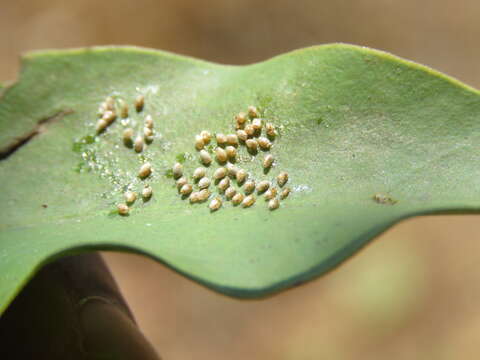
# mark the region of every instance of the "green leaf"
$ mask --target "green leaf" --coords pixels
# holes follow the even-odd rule
[[[249,66],[224,66],[139,48],[101,48],[29,54],[24,60],[20,80],[3,93],[0,103],[0,152],[4,158],[0,163],[1,203],[3,207],[0,225],[0,309],[4,309],[23,285],[42,265],[60,256],[94,250],[116,250],[136,252],[150,256],[214,290],[237,297],[257,297],[300,284],[331,269],[389,226],[408,217],[424,214],[477,212],[480,207],[480,152],[480,98],[477,91],[432,70],[372,49],[337,44],[305,49]],[[212,214],[205,203],[192,205],[178,196],[171,174],[171,165],[180,160],[189,175],[198,164],[193,137],[203,130],[227,133],[234,131],[233,116],[253,104],[259,108],[262,117],[280,129],[271,151],[277,164],[266,176],[260,167],[263,154],[239,163],[257,179],[272,179],[282,170],[289,172],[292,192],[276,211],[269,211],[262,197],[250,208],[233,207],[229,202]],[[121,143],[123,127],[119,118],[105,133],[95,137],[98,106],[109,95],[128,101],[132,119],[140,125],[147,113],[153,116],[158,137],[140,156]],[[155,193],[149,202],[136,201],[129,216],[119,216],[115,208],[127,186],[139,192],[146,181]],[[135,177],[141,162],[149,160],[155,172],[144,182]],[[139,93],[145,94],[145,108],[140,114],[133,111],[133,101]]]

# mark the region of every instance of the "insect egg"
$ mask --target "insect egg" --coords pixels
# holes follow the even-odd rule
[[[287,198],[290,193],[290,188],[285,188],[285,190],[284,188],[280,194],[280,199],[282,199],[282,200],[286,198]]]
[[[225,191],[230,185],[230,179],[227,177],[225,177],[219,182],[218,187],[220,191]]]
[[[248,115],[252,118],[257,118],[259,115],[259,113],[256,107],[254,106],[249,106],[248,109]]]
[[[265,125],[266,133],[268,137],[272,138],[276,136],[276,133],[274,125],[270,123],[266,123]]]
[[[265,198],[266,200],[270,200],[276,197],[277,193],[277,189],[274,187],[270,187],[265,193]]]
[[[262,181],[257,184],[256,189],[258,193],[262,193],[266,191],[270,186],[270,182],[268,181]]]
[[[198,187],[201,189],[205,189],[209,187],[211,182],[209,178],[208,177],[204,177],[199,180]]]
[[[206,169],[202,167],[199,167],[194,170],[193,175],[194,180],[198,180],[202,178],[206,175]]]
[[[240,204],[243,200],[244,198],[243,194],[239,193],[237,193],[233,196],[232,201],[232,202],[235,206],[236,205]]]
[[[236,148],[232,146],[227,146],[225,149],[226,154],[228,158],[234,160],[236,158],[237,152]]]
[[[247,180],[244,186],[244,190],[245,194],[249,194],[253,192],[255,189],[255,182],[252,180]]]
[[[237,172],[239,169],[234,165],[230,163],[227,163],[226,168],[229,176],[234,177],[235,177]]]
[[[113,122],[116,118],[116,115],[114,111],[107,111],[103,114],[102,119],[104,120],[109,124]]]
[[[268,208],[271,210],[273,210],[277,209],[280,205],[280,203],[278,199],[274,198],[270,200],[269,200],[268,204]]]
[[[280,187],[283,187],[288,181],[288,173],[283,171],[282,173],[281,171],[277,177],[277,182]]]
[[[187,179],[184,177],[182,177],[176,181],[176,185],[178,190],[180,190],[184,185],[188,183]]]
[[[113,97],[110,96],[106,98],[104,104],[106,110],[114,110],[115,100]]]
[[[127,215],[129,212],[129,207],[125,204],[119,204],[117,205],[118,213],[121,215]]]
[[[217,210],[222,206],[222,202],[220,198],[216,198],[212,200],[209,205],[209,208],[212,212]]]
[[[217,133],[216,135],[216,139],[217,145],[222,146],[224,146],[227,142],[227,136],[222,133]]]
[[[247,173],[244,169],[239,169],[236,174],[236,179],[238,184],[243,184],[247,178],[248,174]]]
[[[201,150],[203,149],[205,144],[204,141],[203,137],[200,135],[196,135],[195,138],[195,147],[197,150]]]
[[[183,166],[179,163],[178,162],[174,164],[172,168],[174,178],[180,178],[183,174]]]
[[[270,154],[266,155],[263,161],[263,166],[265,169],[269,169],[272,165],[274,161],[274,157]]]
[[[143,110],[144,104],[144,100],[145,100],[143,95],[138,95],[135,100],[135,107],[137,112],[139,112]]]
[[[228,134],[227,137],[227,143],[232,146],[238,146],[238,136],[235,134]]]
[[[143,151],[144,143],[143,138],[139,135],[138,135],[135,140],[134,145],[134,150],[138,153],[142,152]]]
[[[258,146],[258,142],[254,139],[248,139],[246,142],[246,146],[249,151],[255,153],[257,150]]]
[[[144,130],[144,134],[145,142],[148,144],[152,143],[154,139],[153,132],[150,128],[145,127]]]
[[[96,132],[99,133],[103,132],[106,128],[108,125],[108,123],[103,119],[101,119],[97,121],[96,128]]]
[[[189,197],[190,203],[195,203],[200,201],[200,193],[198,192],[192,192]]]
[[[235,116],[235,120],[239,128],[242,128],[245,123],[247,120],[247,116],[244,112],[240,112],[239,114]]]
[[[262,127],[262,123],[261,119],[257,118],[256,118],[252,120],[252,126],[255,132],[260,132]]]
[[[255,134],[255,129],[252,124],[247,124],[244,129],[245,133],[246,131],[247,136],[251,137],[252,136]]]
[[[242,206],[245,208],[252,206],[255,202],[255,197],[253,195],[249,195],[244,198],[242,202]]]
[[[144,127],[144,137],[147,138],[152,137],[153,135],[153,131],[152,129],[148,127]]]
[[[147,177],[151,174],[152,170],[151,165],[149,162],[145,162],[140,168],[138,175],[141,179],[143,179]]]
[[[227,169],[223,167],[220,167],[214,172],[213,177],[215,180],[219,180],[224,178],[227,174]]]
[[[199,154],[200,155],[200,159],[203,164],[209,166],[212,161],[212,159],[209,153],[205,150],[201,150]]]
[[[192,185],[191,185],[187,183],[183,185],[180,190],[180,194],[185,196],[189,195],[192,191],[193,190]]]
[[[129,114],[129,112],[128,105],[124,102],[126,101],[121,100],[119,101],[120,107],[120,116],[123,118],[127,118]]]
[[[133,141],[132,140],[134,133],[133,129],[132,128],[128,128],[123,131],[123,141],[126,146],[131,146]]]
[[[137,196],[135,192],[130,191],[126,191],[124,194],[124,197],[127,204],[131,204],[135,202],[137,198]]]
[[[219,147],[217,147],[215,151],[216,153],[216,158],[219,163],[225,163],[227,160],[227,153],[223,148]]]
[[[229,187],[225,190],[225,195],[227,199],[229,199],[233,198],[233,197],[236,193],[236,191],[234,187],[231,186]]]
[[[207,189],[203,189],[199,191],[198,195],[198,199],[201,203],[202,202],[208,199],[211,194],[211,192]]]
[[[145,123],[145,127],[150,128],[148,129],[153,129],[154,125],[152,116],[151,115],[147,115],[145,118],[144,123]]]
[[[267,138],[263,137],[259,137],[258,139],[258,143],[261,149],[264,150],[269,150],[271,147],[271,143]]]
[[[201,136],[203,140],[205,145],[209,144],[211,140],[211,136],[210,132],[204,130],[200,132],[200,136]]]
[[[148,185],[145,185],[142,191],[142,196],[144,200],[149,200],[147,199],[151,198],[153,192],[152,188]]]
[[[242,129],[238,130],[237,131],[237,136],[239,140],[245,142],[247,140],[248,136],[245,130],[240,130]]]

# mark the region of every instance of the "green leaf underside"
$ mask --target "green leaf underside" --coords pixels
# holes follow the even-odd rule
[[[429,69],[374,50],[339,44],[304,49],[249,66],[224,66],[145,49],[131,48],[103,48],[35,53],[24,58],[20,80],[5,91],[0,99],[0,144],[5,145],[36,127],[38,122],[65,111],[74,111],[47,123],[46,129],[0,163],[1,200],[0,241],[0,309],[4,309],[30,277],[44,264],[60,256],[91,250],[116,250],[142,253],[217,291],[236,297],[258,297],[304,282],[329,270],[388,227],[402,219],[420,214],[477,212],[480,207],[480,166],[478,146],[480,142],[480,98],[477,91]],[[288,172],[293,192],[277,211],[268,211],[262,198],[250,209],[234,208],[228,204],[215,213],[208,212],[207,203],[192,205],[178,196],[173,180],[164,174],[181,157],[188,172],[198,166],[192,140],[202,129],[226,133],[233,131],[233,116],[249,105],[259,106],[263,117],[281,129],[272,151],[279,165],[272,173],[272,178],[280,169]],[[143,155],[153,164],[154,174],[148,182],[155,192],[150,202],[134,206],[130,216],[122,217],[112,213],[122,194],[111,182],[125,184],[137,170],[141,161],[136,153],[121,144],[121,125],[117,122],[93,144],[81,144],[82,136],[93,135],[98,105],[110,94],[131,101],[140,93],[146,93],[144,114],[153,114],[156,129],[161,135]],[[101,171],[84,171],[81,155],[85,148],[102,157],[103,165],[114,174],[103,177]],[[376,193],[386,194],[391,200],[384,203],[372,200]],[[261,171],[247,163],[247,168],[260,176]]]

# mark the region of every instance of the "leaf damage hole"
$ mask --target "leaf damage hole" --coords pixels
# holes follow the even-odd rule
[[[74,111],[70,109],[59,111],[53,115],[43,118],[39,120],[34,128],[28,132],[24,134],[13,139],[10,143],[5,146],[0,148],[0,161],[6,159],[15,153],[19,149],[26,144],[35,137],[45,132],[47,128],[47,125],[60,120],[65,116],[73,113]]]
[[[372,198],[376,203],[386,205],[393,205],[397,203],[399,201],[386,194],[382,193],[376,193]]]

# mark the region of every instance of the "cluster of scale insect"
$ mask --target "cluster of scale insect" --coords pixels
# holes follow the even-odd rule
[[[184,200],[188,200],[191,204],[209,202],[208,207],[212,212],[222,208],[225,202],[230,202],[234,207],[249,208],[257,202],[257,198],[263,197],[267,204],[268,209],[275,210],[279,208],[282,201],[290,195],[290,188],[285,186],[289,180],[288,173],[281,170],[274,179],[257,179],[240,164],[254,161],[257,157],[261,157],[261,164],[264,174],[268,174],[273,167],[278,167],[278,160],[270,153],[277,137],[277,130],[273,124],[262,119],[256,107],[250,105],[247,112],[241,112],[234,117],[235,131],[229,134],[217,133],[213,135],[207,130],[201,131],[194,139],[194,146],[198,153],[199,165],[189,177],[185,172],[183,165],[177,162],[172,167],[173,176],[176,182],[177,191]],[[248,156],[242,156],[240,150],[245,149]]]
[[[154,141],[155,137],[154,122],[151,115],[145,115],[141,124],[138,124],[131,119],[129,105],[125,100],[118,98],[114,98],[109,96],[101,104],[98,111],[99,118],[96,125],[97,140],[111,126],[117,121],[121,121],[123,128],[121,143],[126,147],[140,154]],[[131,208],[140,196],[145,202],[150,200],[153,194],[152,188],[146,181],[151,175],[153,171],[151,163],[142,156],[142,161],[134,180],[125,188],[122,186],[124,201],[116,205],[119,215],[128,215]],[[138,114],[144,113],[145,101],[144,95],[138,95],[133,102],[134,111]],[[140,183],[142,188],[139,195],[136,191],[132,190],[134,183]],[[117,180],[113,182],[118,186],[116,190],[120,190],[120,184]]]

